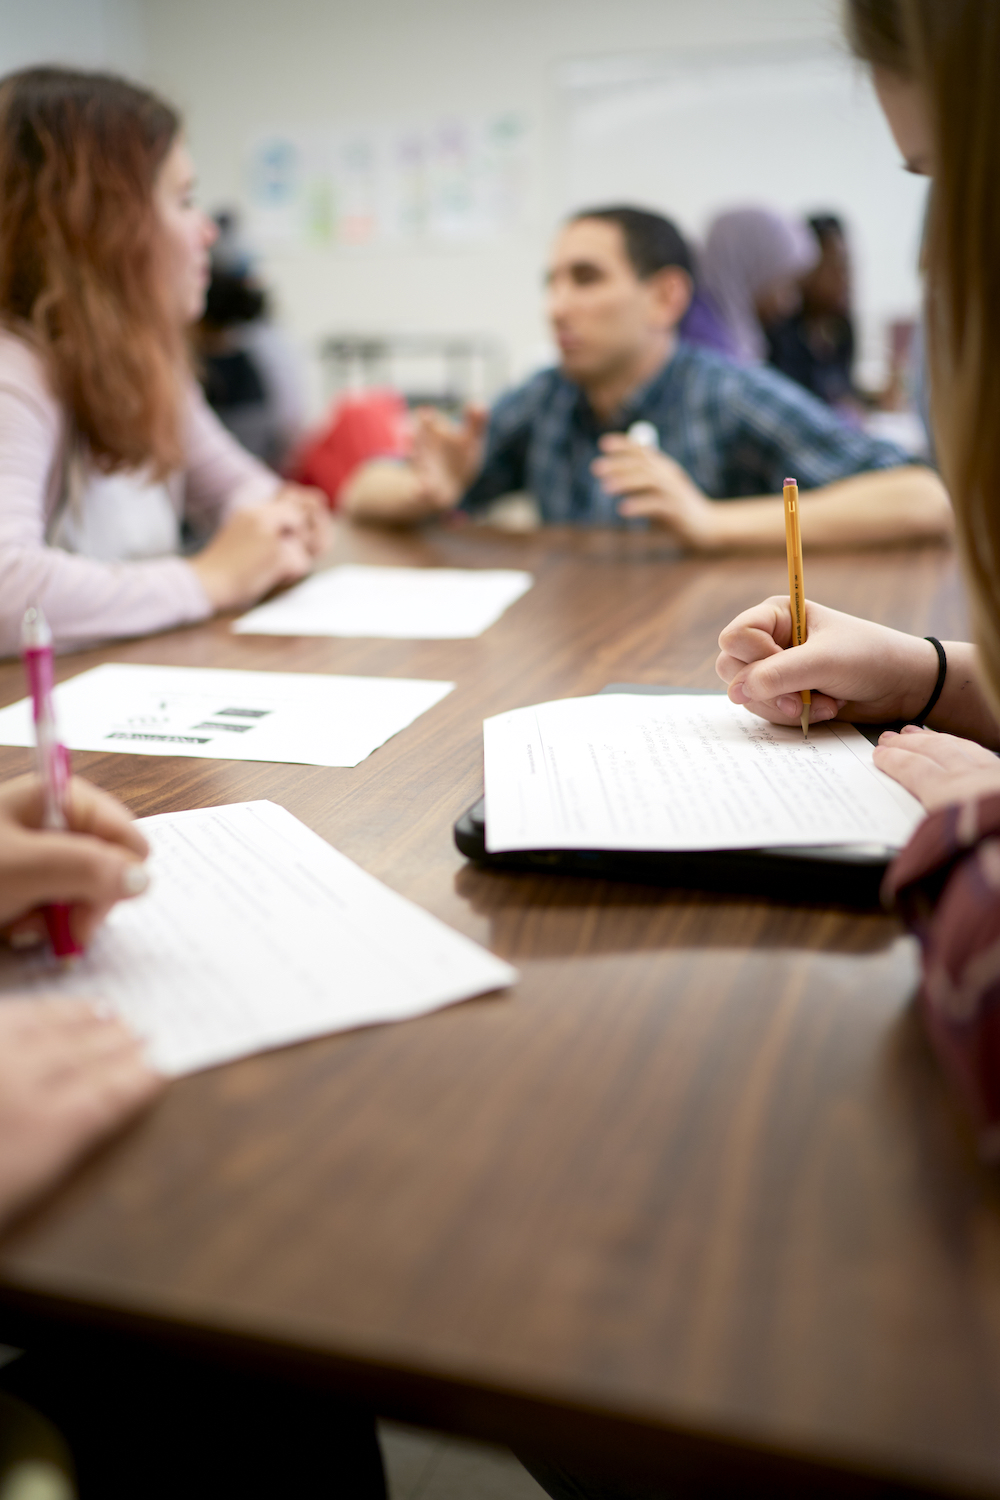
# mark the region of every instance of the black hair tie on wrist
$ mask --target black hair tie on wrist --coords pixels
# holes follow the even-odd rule
[[[918,727],[922,727],[936,705],[939,699],[944,686],[947,670],[947,659],[945,651],[940,641],[933,637],[924,637],[934,647],[937,654],[939,666],[935,686],[927,703],[919,715],[911,721]]]

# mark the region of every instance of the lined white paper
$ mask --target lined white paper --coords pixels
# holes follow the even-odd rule
[[[103,1000],[147,1040],[152,1061],[166,1074],[182,1074],[324,1033],[411,1017],[513,984],[517,971],[371,877],[277,804],[260,801],[146,818],[140,824],[151,844],[151,887],[146,895],[115,907],[86,956],[67,969],[49,957],[0,954],[0,992],[48,991]]]
[[[316,574],[279,597],[250,611],[232,624],[234,632],[279,635],[317,635],[411,639],[455,639],[477,637],[498,620],[505,610],[532,587],[532,574],[515,570],[475,570],[344,565]]]
[[[454,683],[413,679],[372,678],[120,664],[105,664],[60,684],[53,692],[61,736],[68,749],[353,767],[448,694]],[[30,699],[25,699],[0,711],[0,744],[30,746],[34,744]]]
[[[873,766],[871,744],[850,724],[815,725],[805,741],[800,729],[770,725],[722,696],[606,694],[542,704],[493,717],[484,723],[487,848],[492,852],[526,849],[692,850],[875,844],[894,850],[903,846],[925,814],[917,800]]]

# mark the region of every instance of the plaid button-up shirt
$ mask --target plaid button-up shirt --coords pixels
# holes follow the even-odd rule
[[[846,426],[830,409],[773,369],[741,366],[704,349],[680,342],[671,358],[645,386],[632,394],[614,420],[603,427],[596,419],[582,390],[555,369],[545,370],[499,399],[491,415],[482,470],[461,503],[472,512],[504,493],[528,490],[535,498],[547,523],[620,524],[616,498],[606,494],[590,471],[602,433],[627,430],[638,419],[653,423],[663,451],[680,463],[703,492],[716,500],[780,493],[785,476],[794,476],[805,490],[859,473],[913,462],[903,450]]]

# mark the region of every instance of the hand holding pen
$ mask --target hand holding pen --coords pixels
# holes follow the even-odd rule
[[[19,918],[10,932],[12,942],[24,944],[42,939],[39,918],[26,915],[42,901],[41,917],[56,957],[75,957],[115,900],[141,892],[149,881],[142,862],[148,851],[145,841],[119,803],[83,783],[70,781],[68,755],[59,738],[52,698],[53,671],[51,634],[40,610],[30,609],[25,616],[22,636],[24,660],[32,698],[38,757],[38,780],[21,779],[0,789],[0,924]],[[71,906],[82,906],[81,912],[71,914]]]

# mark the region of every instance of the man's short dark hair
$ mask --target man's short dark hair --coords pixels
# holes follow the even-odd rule
[[[676,226],[667,218],[657,213],[628,206],[611,206],[575,212],[569,222],[596,220],[617,225],[621,232],[627,257],[639,279],[644,280],[668,267],[680,268],[694,279],[694,262],[690,247]]]

